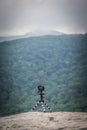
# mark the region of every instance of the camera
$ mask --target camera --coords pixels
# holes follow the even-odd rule
[[[44,86],[39,85],[38,88],[38,89],[40,92],[44,91],[45,87],[44,89]]]

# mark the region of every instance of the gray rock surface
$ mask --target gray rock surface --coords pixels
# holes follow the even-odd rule
[[[87,113],[75,112],[55,112],[51,113],[35,112],[30,112],[26,113],[18,114],[15,115],[3,117],[0,118],[0,130],[87,130]]]

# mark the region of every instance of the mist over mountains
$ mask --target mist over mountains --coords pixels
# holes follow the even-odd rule
[[[31,37],[23,38],[9,41],[5,41],[0,43],[0,116],[10,115],[27,111],[30,111],[33,106],[39,100],[39,96],[37,92],[37,86],[41,84],[45,86],[45,99],[46,101],[50,106],[54,112],[57,111],[70,111],[74,112],[76,111],[87,112],[87,34],[83,34],[85,35],[52,35],[48,36],[48,35],[43,36]],[[41,109],[37,109],[37,111],[41,111]]]
[[[9,41],[17,39],[25,38],[30,37],[34,37],[48,35],[63,35],[64,33],[56,31],[57,30],[36,30],[28,32],[23,35],[19,35],[5,36],[0,36],[0,42],[7,41]]]
[[[24,38],[33,37],[46,36],[46,35],[51,36],[55,36],[64,35],[68,35],[70,34],[66,34],[62,32],[56,30],[52,30],[40,29],[41,30],[35,29],[37,30],[33,30],[24,34],[25,35],[15,35],[9,36],[11,35],[5,36],[0,36],[0,42],[7,41],[11,41],[12,40]],[[72,34],[75,35],[79,35],[77,34]],[[71,33],[70,35],[72,35]]]
[[[38,36],[51,35],[63,35],[64,33],[54,30],[35,30],[30,32],[29,32],[24,35],[26,35],[30,37],[31,36]]]

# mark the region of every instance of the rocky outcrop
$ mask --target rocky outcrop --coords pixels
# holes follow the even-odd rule
[[[56,112],[50,113],[34,112],[30,112],[26,113],[18,114],[15,115],[3,117],[0,118],[0,130],[87,130],[87,113],[75,112]]]

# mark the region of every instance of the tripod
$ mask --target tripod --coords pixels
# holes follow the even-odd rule
[[[38,86],[39,93],[40,97],[40,99],[32,109],[32,110],[36,110],[37,107],[40,106],[42,107],[43,112],[46,112],[46,108],[49,112],[52,112],[51,108],[49,106],[44,100],[44,96],[42,95],[44,95],[43,90],[44,92],[44,86],[40,86],[42,85]]]

